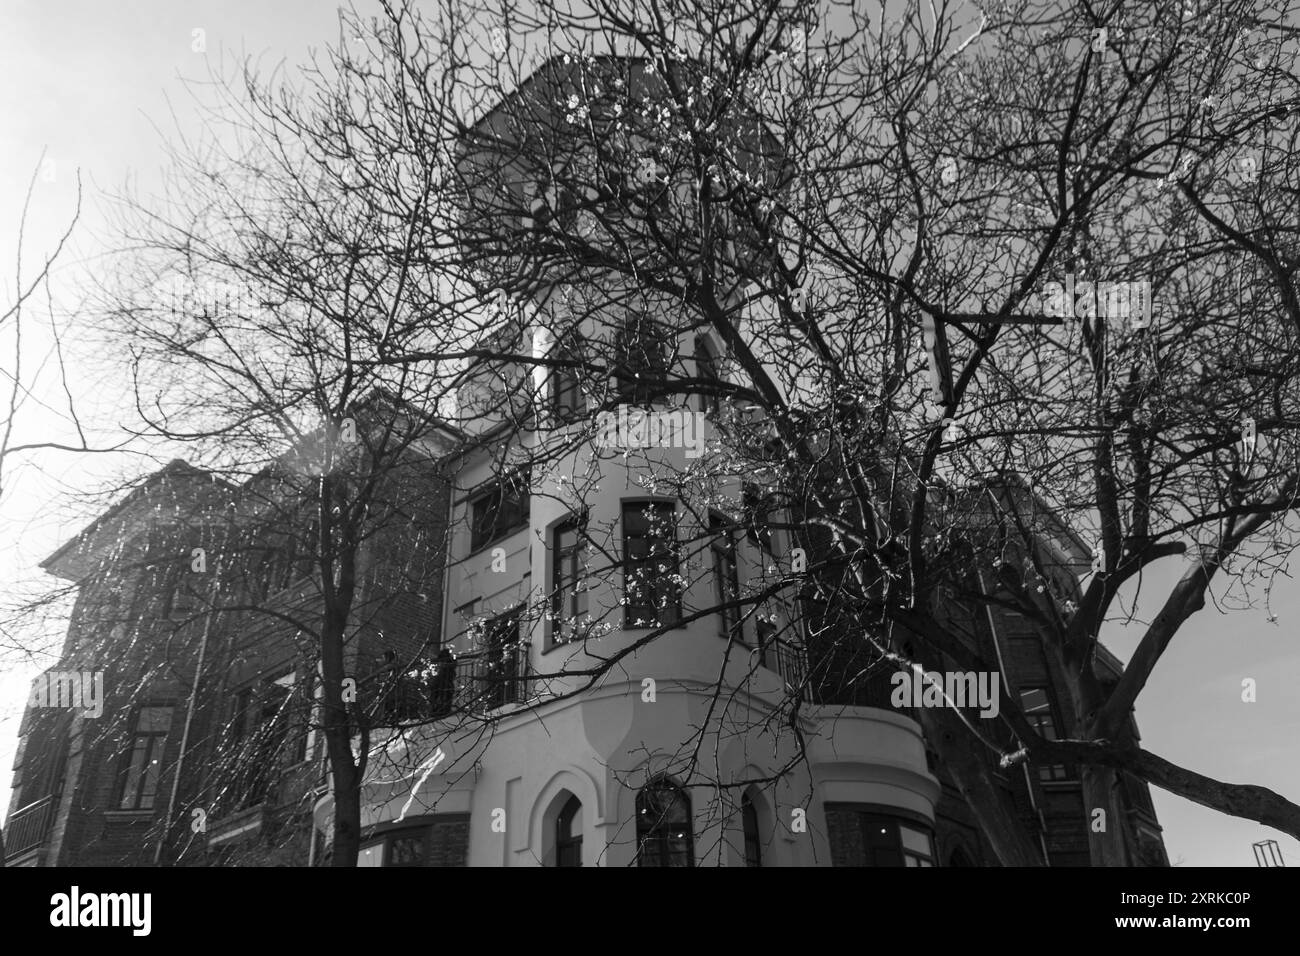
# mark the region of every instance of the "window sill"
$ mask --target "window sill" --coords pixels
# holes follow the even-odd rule
[[[146,810],[104,810],[104,819],[106,823],[123,825],[141,822],[148,822],[153,819],[155,811],[151,809]]]
[[[525,521],[521,523],[488,542],[485,543],[470,551],[466,556],[466,560],[474,558],[514,536],[526,530],[530,527],[530,522]]]
[[[669,631],[685,629],[686,624],[680,621],[670,625],[660,624],[655,624],[651,625],[641,624],[634,625],[625,623],[621,630],[625,632],[641,631],[646,632],[657,630]]]

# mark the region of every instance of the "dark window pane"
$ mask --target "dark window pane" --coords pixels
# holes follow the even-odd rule
[[[752,543],[772,552],[772,537],[769,522],[769,503],[767,497],[757,485],[746,483],[742,491],[742,504],[744,512],[743,524],[746,528],[746,536]]]
[[[159,706],[144,706],[136,709],[131,719],[131,731],[125,756],[119,772],[119,809],[146,810],[153,808],[160,778],[163,750],[171,723],[171,707]]]
[[[422,831],[416,834],[396,836],[390,839],[385,865],[394,867],[409,866],[423,866],[425,861],[428,838],[426,833]]]
[[[717,367],[717,361],[706,339],[698,336],[695,341],[695,358],[699,377],[702,381],[702,388],[706,390],[709,386],[721,383],[722,379]],[[717,414],[721,407],[721,397],[714,391],[702,391],[700,398],[700,409],[707,414]]]
[[[742,820],[744,839],[745,865],[749,867],[761,867],[761,843],[759,833],[757,812],[751,799],[747,795],[742,798]]]
[[[552,640],[558,644],[573,639],[580,624],[580,620],[587,612],[587,593],[582,589],[583,527],[582,518],[575,518],[557,527],[554,532],[553,548],[552,595]]]
[[[1029,723],[1044,740],[1055,740],[1059,739],[1048,690],[1044,688],[1025,688],[1020,691],[1020,703]],[[1074,779],[1075,774],[1072,766],[1065,764],[1039,764],[1037,769],[1040,780],[1047,781],[1061,781]]]
[[[429,844],[429,852],[426,865],[437,867],[462,867],[467,865],[467,859],[469,828],[469,818],[465,817],[455,820],[439,821],[433,826]]]
[[[580,386],[581,373],[579,369],[571,367],[558,367],[551,373],[551,404],[553,414],[558,422],[568,422],[579,418],[585,410],[585,397]],[[578,350],[570,345],[557,350],[556,359],[567,361],[576,361],[579,356]]]
[[[523,608],[519,607],[489,621],[484,632],[483,692],[485,705],[490,708],[522,700],[521,665],[521,624]]]
[[[557,820],[556,827],[556,867],[580,867],[582,839],[579,816],[581,809],[581,804],[576,797],[571,797],[566,803]]]
[[[637,316],[628,320],[616,337],[614,363],[617,394],[621,401],[638,405],[647,405],[662,392],[670,361],[670,333],[648,316]]]
[[[632,502],[623,506],[624,542],[625,612],[624,627],[656,627],[670,625],[680,619],[680,589],[674,504],[665,502]]]
[[[637,866],[648,867],[693,866],[693,841],[690,800],[681,789],[666,781],[655,781],[639,791],[636,804],[638,847]]]
[[[740,606],[734,606],[740,596],[735,539],[725,519],[715,515],[710,521],[714,538],[711,546],[716,597],[718,602],[720,623],[723,635],[735,639],[741,639],[740,622]]]
[[[475,551],[523,527],[529,519],[529,496],[527,476],[520,474],[503,480],[489,491],[475,499],[471,504],[471,550]]]
[[[833,866],[859,866],[892,867],[933,865],[933,844],[929,832],[918,825],[890,816],[856,808],[852,805],[827,804],[826,812]]]

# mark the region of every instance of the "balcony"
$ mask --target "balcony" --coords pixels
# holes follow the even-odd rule
[[[383,708],[384,719],[392,724],[444,719],[457,715],[479,714],[508,705],[522,703],[529,698],[533,676],[530,663],[531,642],[521,641],[500,648],[418,662],[387,685]]]
[[[49,795],[20,809],[10,816],[4,831],[5,857],[6,863],[22,854],[39,847],[43,844],[53,824],[57,809],[57,795]]]
[[[760,648],[760,664],[775,671],[782,679],[786,694],[792,697],[797,697],[806,703],[813,703],[812,690],[808,680],[805,649],[780,638],[769,638]]]
[[[866,666],[856,666],[856,661],[846,664],[841,655],[823,661],[811,683],[812,702],[821,705],[869,707],[891,711],[915,718],[911,707],[895,707],[892,702],[895,686],[892,680],[897,668],[878,661]]]

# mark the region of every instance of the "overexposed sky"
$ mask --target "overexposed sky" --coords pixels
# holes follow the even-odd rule
[[[102,197],[132,179],[145,194],[164,172],[160,135],[198,122],[181,78],[205,80],[210,66],[248,55],[294,64],[339,35],[336,6],[319,0],[9,0],[0,5],[0,113],[7,148],[0,152],[0,300],[6,309],[14,293],[18,222],[28,183],[46,149],[31,202],[23,271],[30,276],[42,255],[51,251],[71,212],[78,169],[85,189],[83,220],[51,283],[55,318],[72,359],[68,388],[96,438],[113,441],[118,423],[127,420],[126,384],[94,363],[94,349],[79,337],[78,282],[98,267],[109,235]],[[1300,698],[1299,587],[1287,580],[1276,585],[1271,597],[1274,623],[1262,607],[1224,615],[1210,605],[1179,633],[1139,701],[1138,718],[1145,746],[1173,762],[1221,780],[1259,784],[1300,800]],[[37,563],[94,516],[90,505],[77,496],[119,474],[147,471],[155,465],[141,458],[41,452],[8,463],[0,496],[0,581],[20,585],[40,577]],[[1171,860],[1191,865],[1254,866],[1250,843],[1270,837],[1278,838],[1289,865],[1300,865],[1300,843],[1258,825],[1217,813],[1152,789]],[[22,411],[16,440],[75,440],[51,351],[50,320],[43,297],[25,317],[23,356],[31,392]],[[17,664],[11,649],[0,649],[0,769],[5,807],[16,732],[30,677],[50,661]],[[1155,615],[1149,599],[1162,599],[1182,565],[1176,559],[1156,568],[1143,589],[1142,620]],[[1114,628],[1107,635],[1108,645],[1125,661],[1142,634],[1138,628]],[[0,369],[11,375],[12,340],[0,331]],[[1241,701],[1242,680],[1257,681],[1257,702]],[[0,375],[0,396],[7,400],[7,379]],[[206,50],[194,50],[199,35]]]

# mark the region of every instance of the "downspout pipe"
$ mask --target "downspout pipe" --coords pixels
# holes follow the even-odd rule
[[[173,821],[176,804],[197,701],[197,694],[205,662],[206,651],[213,624],[218,612],[215,609],[220,577],[221,566],[219,558],[213,575],[212,598],[213,610],[208,614],[201,637],[198,659],[193,685],[189,697],[179,752],[176,764],[163,827],[155,848],[154,865],[160,866],[164,846],[169,835]]]

